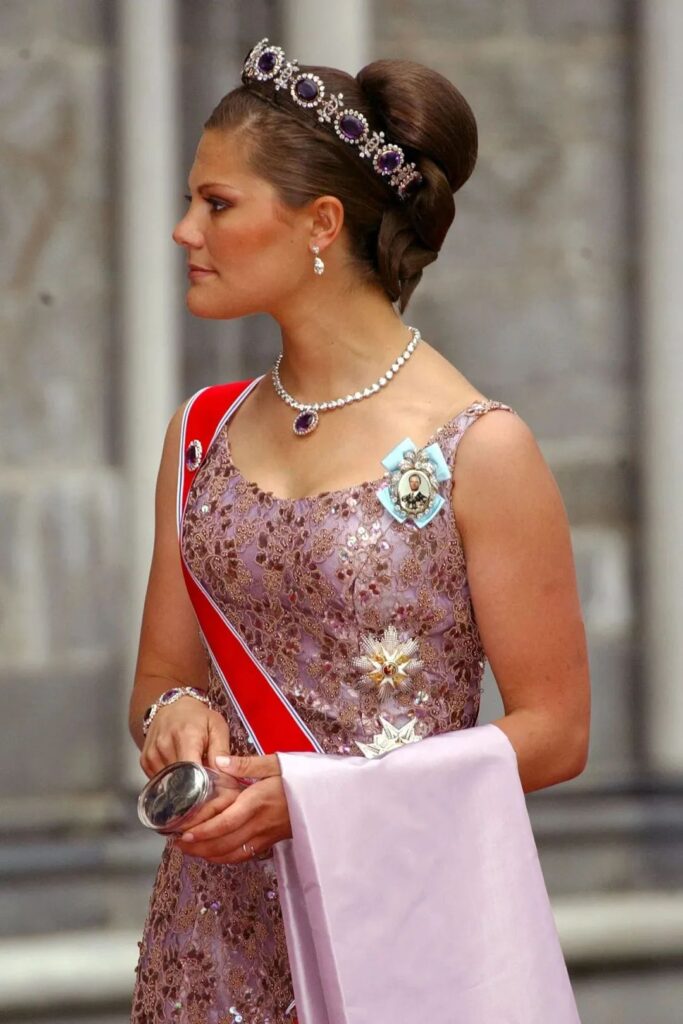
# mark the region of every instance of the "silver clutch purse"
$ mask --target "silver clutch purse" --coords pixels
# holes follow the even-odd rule
[[[185,829],[185,825],[198,810],[224,790],[242,790],[246,786],[235,778],[191,761],[179,761],[167,765],[149,780],[140,793],[137,803],[138,818],[144,826],[163,834],[180,835]]]

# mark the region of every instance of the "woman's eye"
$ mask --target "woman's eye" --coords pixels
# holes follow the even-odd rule
[[[229,208],[231,204],[226,201],[211,197],[205,197],[205,201],[212,207],[213,212],[221,212],[225,209]],[[185,195],[184,197],[187,202],[191,202],[191,195]]]
[[[223,210],[228,208],[231,204],[223,200],[218,199],[211,197],[206,197],[206,202],[210,204],[214,212],[220,212]]]

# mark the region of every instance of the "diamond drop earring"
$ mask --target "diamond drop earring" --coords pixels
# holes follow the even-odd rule
[[[324,261],[320,258],[319,254],[320,250],[318,245],[315,244],[311,246],[311,251],[315,254],[314,267],[314,272],[319,275],[323,273],[325,269]]]

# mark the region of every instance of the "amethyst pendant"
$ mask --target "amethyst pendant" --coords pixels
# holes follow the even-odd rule
[[[312,409],[307,409],[300,412],[295,419],[293,423],[293,431],[298,436],[304,436],[312,431],[317,427],[319,420],[317,412]]]

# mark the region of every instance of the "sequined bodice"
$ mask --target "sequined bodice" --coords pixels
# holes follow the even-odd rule
[[[231,460],[227,422],[221,427],[194,476],[183,515],[181,546],[185,563],[254,654],[325,753],[375,756],[372,745],[381,717],[390,729],[415,738],[476,725],[485,658],[470,597],[463,546],[451,503],[452,477],[446,480],[463,433],[483,412],[508,406],[489,400],[465,408],[432,436],[443,459],[439,488],[443,503],[434,503],[432,518],[420,526],[416,516],[401,521],[381,499],[389,473],[363,484],[300,499],[281,499],[245,479]],[[186,855],[168,842],[162,856],[140,946],[131,1024],[294,1024],[296,1008],[273,855],[225,865]],[[228,721],[233,753],[256,753],[248,731],[209,657],[208,692]],[[402,433],[395,441],[402,451]]]
[[[451,504],[450,481],[443,485],[444,505],[431,522],[421,528],[413,521],[398,522],[380,503],[377,492],[390,474],[355,486],[297,499],[281,499],[246,480],[232,462],[227,423],[222,426],[194,479],[186,503],[181,544],[186,563],[278,685],[327,753],[360,754],[355,741],[368,742],[378,730],[378,715],[400,728],[413,717],[418,737],[476,725],[485,659],[470,598],[463,547]],[[381,690],[355,663],[369,643],[377,644],[391,625],[402,642],[412,641],[420,668]],[[460,438],[470,423],[489,409],[511,407],[490,400],[472,403],[437,430],[427,444],[437,442],[447,463],[452,464]],[[233,750],[253,754],[253,744],[211,667],[210,692],[223,704],[230,723]]]

